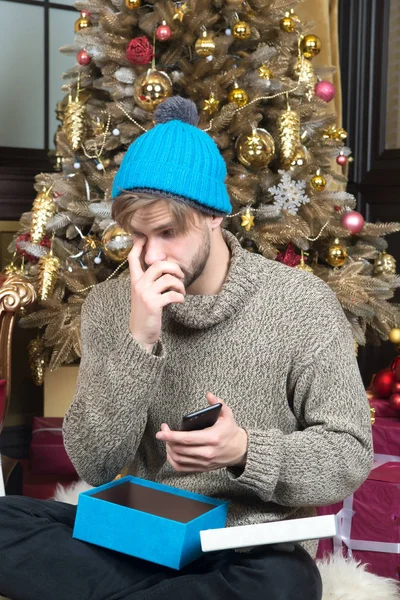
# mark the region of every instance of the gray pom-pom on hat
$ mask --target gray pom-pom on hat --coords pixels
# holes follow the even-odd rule
[[[199,119],[197,108],[194,102],[180,96],[173,96],[168,98],[158,105],[154,113],[154,120],[156,124],[161,124],[173,120],[178,120],[196,126],[198,125]]]

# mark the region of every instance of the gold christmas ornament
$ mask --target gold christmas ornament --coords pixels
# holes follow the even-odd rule
[[[55,157],[56,161],[56,162],[54,166],[54,170],[57,172],[61,172],[63,169],[63,156],[60,154],[56,153]]]
[[[273,78],[273,74],[271,70],[268,66],[268,65],[264,63],[258,69],[258,73],[259,77],[264,79],[269,80]]]
[[[78,91],[74,100],[71,94],[69,96],[68,103],[65,110],[64,121],[64,129],[71,147],[74,152],[78,151],[82,143],[84,143],[86,137],[87,131],[86,111],[85,100],[80,96]]]
[[[258,128],[254,128],[251,135],[240,134],[236,142],[237,156],[241,163],[248,167],[255,167],[257,168],[266,166],[273,160],[275,153],[275,146],[273,137],[264,129]]]
[[[304,57],[308,59],[312,58],[319,54],[322,46],[320,38],[313,34],[310,34],[303,37],[300,42],[300,50]]]
[[[207,112],[211,115],[218,111],[219,107],[220,101],[216,99],[213,93],[211,93],[210,98],[204,101],[203,110]]]
[[[319,169],[316,174],[312,177],[311,182],[310,181],[312,187],[315,191],[320,192],[324,190],[326,186],[326,181],[325,177],[321,174]]]
[[[334,125],[333,125],[322,131],[322,135],[323,139],[331,139],[339,141],[343,141],[346,140],[347,136],[347,132],[342,128],[338,128]]]
[[[135,10],[141,7],[141,0],[125,0],[125,5],[127,9],[131,10]]]
[[[40,258],[38,265],[38,295],[40,300],[46,300],[50,297],[54,290],[60,268],[60,260],[55,256],[53,254],[51,249],[49,254]]]
[[[395,327],[394,329],[393,327],[389,333],[389,341],[394,344],[400,344],[400,328]]]
[[[77,34],[78,32],[88,28],[89,27],[91,27],[91,23],[87,16],[82,16],[75,22],[74,29]]]
[[[126,259],[133,245],[132,237],[117,224],[115,223],[107,227],[103,233],[102,238],[102,246],[104,254],[110,259],[116,262],[121,262]]]
[[[313,273],[313,271],[312,267],[311,267],[305,263],[304,254],[302,250],[301,255],[300,263],[294,267],[298,270],[301,270],[307,272]]]
[[[86,251],[96,251],[100,244],[100,240],[97,238],[93,236],[85,236],[83,237],[84,249]]]
[[[387,274],[396,274],[396,262],[395,258],[391,255],[386,253],[386,251],[382,251],[384,252],[380,253],[374,262],[374,274],[378,275]]]
[[[297,149],[300,145],[300,118],[298,113],[290,109],[290,107],[280,115],[278,124],[279,128],[280,146],[280,159],[282,166],[286,169],[290,168],[291,164],[295,158]]]
[[[237,21],[234,25],[232,31],[233,34],[236,39],[245,40],[249,38],[251,34],[251,30],[250,26],[247,22],[243,21]]]
[[[29,362],[32,378],[35,385],[39,386],[43,385],[44,381],[44,376],[45,372],[46,362],[44,355],[44,349],[45,349],[43,340],[41,338],[37,338],[30,341],[28,345],[28,352]]]
[[[310,157],[308,149],[303,145],[299,145],[296,150],[295,154],[290,166],[290,169],[293,170],[297,168],[305,166],[308,162]]]
[[[206,57],[212,55],[215,50],[215,44],[211,37],[210,37],[205,29],[202,34],[202,37],[197,40],[195,44],[195,51],[199,56]]]
[[[251,214],[250,209],[247,208],[245,214],[241,216],[241,225],[246,231],[250,231],[254,226],[254,216]]]
[[[285,16],[281,19],[280,24],[280,28],[284,31],[288,33],[290,33],[294,32],[295,28],[295,21],[290,15],[290,13],[285,13]]]
[[[35,198],[32,209],[32,215],[30,233],[32,243],[39,244],[45,235],[47,223],[54,214],[56,209],[56,206],[52,198],[48,195],[50,190],[48,190],[44,187],[42,191]]]
[[[185,15],[188,10],[188,7],[186,2],[185,2],[175,5],[175,12],[173,18],[173,20],[179,20],[182,24],[183,19]]]
[[[153,69],[149,69],[146,74],[143,75],[136,80],[134,86],[133,94],[136,104],[141,108],[149,112],[153,112],[159,104],[168,97],[172,95],[172,82],[168,75],[164,72]]]
[[[328,249],[327,257],[326,259],[329,265],[333,267],[341,267],[345,262],[347,258],[347,251],[344,245],[341,244],[338,238],[336,238],[333,243]]]
[[[235,103],[240,107],[241,107],[245,106],[248,102],[248,96],[245,90],[241,88],[236,84],[234,88],[229,92],[228,97],[229,102],[233,102]]]
[[[294,67],[294,74],[298,79],[299,83],[305,84],[307,89],[306,94],[307,99],[310,100],[315,94],[315,86],[317,82],[317,77],[315,73],[314,69],[310,61],[304,58],[304,57],[301,53]]]

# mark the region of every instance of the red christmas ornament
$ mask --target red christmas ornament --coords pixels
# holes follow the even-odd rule
[[[144,36],[140,36],[140,37],[132,39],[129,43],[126,50],[126,55],[127,59],[135,65],[143,65],[147,64],[152,60],[153,56],[153,47],[148,38]]]
[[[391,368],[393,372],[396,372],[397,365],[400,363],[400,356],[398,356],[392,361],[391,366]],[[400,376],[400,366],[399,369],[398,373]],[[398,377],[397,376],[397,380],[400,381],[400,378]]]
[[[395,367],[395,376],[397,381],[400,381],[400,362],[397,362],[396,366]]]
[[[16,241],[16,249],[18,253],[28,259],[33,264],[37,263],[39,259],[36,257],[28,253],[27,251],[20,247],[20,242],[31,242],[31,237],[29,233],[27,233],[19,236]],[[40,245],[49,248],[51,247],[51,240],[45,236],[39,244]]]
[[[337,164],[341,165],[342,166],[346,165],[348,160],[346,156],[343,154],[339,154],[336,159]]]
[[[166,21],[163,21],[162,24],[157,27],[156,32],[156,38],[160,41],[166,41],[170,39],[171,35],[171,29],[166,23]]]
[[[394,393],[390,398],[389,402],[391,407],[395,410],[396,410],[400,411],[400,393]]]
[[[89,55],[85,49],[82,49],[77,55],[77,61],[80,65],[85,66],[89,65],[91,63],[92,59]]]
[[[335,95],[335,88],[333,84],[325,80],[323,80],[318,82],[315,86],[315,95],[327,102],[331,101]]]
[[[347,229],[353,234],[359,233],[362,229],[364,225],[364,218],[359,212],[355,211],[345,211],[341,218],[341,225]]]
[[[82,10],[81,12],[80,10],[80,14],[81,18],[90,18],[91,14],[90,11],[86,10]]]
[[[395,394],[400,394],[400,381],[395,381],[392,387],[392,393]]]
[[[301,263],[301,256],[297,255],[295,251],[294,246],[291,241],[284,252],[280,252],[276,257],[276,261],[280,262],[288,266],[294,267]]]
[[[375,397],[384,399],[385,398],[389,398],[392,394],[392,388],[394,383],[396,379],[395,375],[389,367],[378,372],[374,377],[372,383],[372,390],[375,395]]]

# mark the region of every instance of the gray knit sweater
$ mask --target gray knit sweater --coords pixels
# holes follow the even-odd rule
[[[350,326],[333,292],[319,278],[243,250],[233,235],[223,233],[232,253],[228,276],[219,295],[187,295],[184,304],[169,305],[164,311],[161,339],[153,353],[148,353],[136,342],[129,330],[130,302],[130,279],[126,277],[96,285],[85,301],[82,312],[82,357],[75,396],[64,420],[64,440],[67,451],[79,475],[90,484],[99,485],[111,480],[128,464],[130,473],[151,480],[230,501],[227,526],[314,515],[314,506],[337,502],[353,492],[367,478],[373,458],[369,406],[357,366]],[[166,460],[165,444],[154,437],[163,421],[178,429],[182,415],[207,406],[205,394],[208,390],[221,397],[233,411],[236,422],[248,432],[248,452],[246,466],[242,472],[224,469],[204,473],[186,474],[175,472]]]

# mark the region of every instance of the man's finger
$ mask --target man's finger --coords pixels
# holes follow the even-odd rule
[[[187,432],[175,431],[161,431],[156,434],[156,439],[184,446],[204,446],[215,445],[216,441],[216,436],[212,426],[203,430]]]
[[[145,242],[145,238],[137,238],[135,241],[131,250],[129,253],[128,258],[129,266],[132,280],[135,282],[139,280],[143,276],[144,272],[140,260]]]

